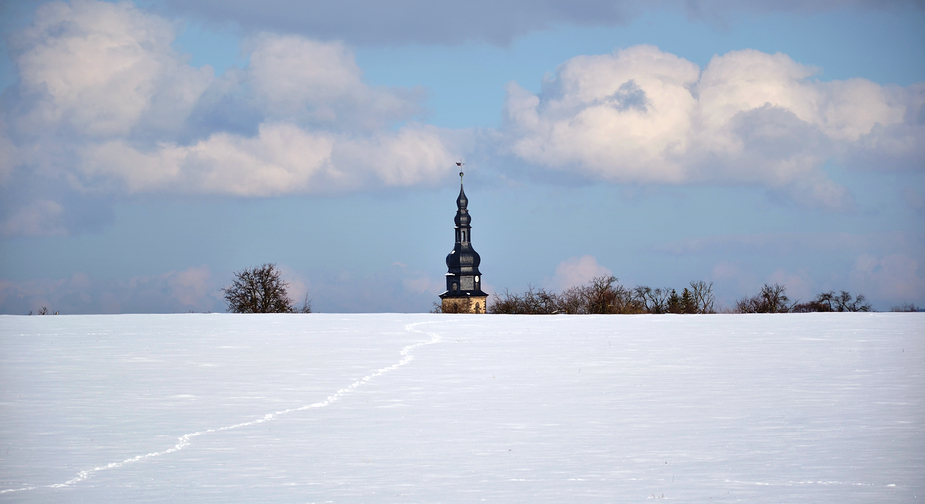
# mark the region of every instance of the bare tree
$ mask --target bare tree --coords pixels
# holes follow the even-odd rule
[[[296,311],[293,306],[293,302],[288,296],[286,289],[288,283],[282,280],[275,264],[265,264],[259,267],[248,268],[234,274],[235,278],[232,285],[223,289],[225,299],[228,306],[228,311],[236,313],[290,313]],[[306,307],[310,310],[309,300],[306,295]]]
[[[913,303],[902,303],[904,304],[896,305],[892,306],[890,312],[919,312],[924,310]]]
[[[619,284],[614,287],[614,304],[611,313],[620,314],[640,314],[645,313],[645,302],[643,298],[639,297],[635,289],[628,289]]]
[[[667,288],[657,288],[653,289],[647,286],[637,286],[634,290],[636,297],[642,301],[644,312],[652,314],[661,314],[668,313],[668,308],[669,296],[673,289]]]
[[[532,314],[553,314],[558,312],[557,297],[555,293],[548,292],[543,288],[536,289],[532,286],[528,286],[527,292],[522,296],[521,300],[523,304],[523,313]]]
[[[586,289],[585,294],[587,306],[587,313],[600,314],[614,313],[616,298],[616,293],[613,285],[618,279],[612,275],[608,276],[604,276],[596,277],[592,279]]]
[[[858,294],[856,298],[846,291],[841,291],[836,295],[834,291],[820,293],[813,301],[798,304],[793,307],[792,311],[801,313],[814,312],[864,312],[871,311],[871,306],[866,300],[864,294]]]
[[[715,303],[715,297],[712,291],[713,284],[711,281],[708,285],[705,281],[699,280],[690,282],[692,296],[696,313],[705,314],[715,313],[714,305]]]
[[[762,287],[761,292],[750,298],[747,297],[740,300],[736,303],[736,311],[740,313],[788,313],[792,311],[796,303],[791,304],[789,299],[786,295],[786,288],[776,283],[772,285],[766,284]]]
[[[871,311],[871,305],[867,302],[865,296],[862,294],[858,294],[854,299],[848,291],[840,291],[840,294],[835,298],[836,306],[836,311],[843,312],[867,312]]]

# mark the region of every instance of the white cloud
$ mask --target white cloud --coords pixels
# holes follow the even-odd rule
[[[554,278],[551,283],[553,288],[561,291],[575,286],[579,286],[585,284],[592,279],[596,277],[612,275],[612,271],[608,268],[599,264],[594,256],[587,255],[579,257],[574,257],[566,260],[557,265]]]
[[[82,170],[85,179],[96,184],[99,177],[120,182],[130,192],[161,191],[266,196],[297,192],[308,193],[351,190],[375,184],[397,186],[427,183],[451,172],[447,159],[453,159],[437,128],[415,125],[406,126],[395,132],[380,133],[371,138],[307,131],[290,123],[263,123],[256,138],[227,133],[218,133],[191,146],[163,144],[149,152],[141,152],[122,140],[90,147],[84,151]]]
[[[250,42],[253,47],[248,68],[248,81],[261,108],[272,116],[327,125],[346,125],[368,129],[377,129],[397,119],[403,119],[421,112],[419,101],[424,97],[423,92],[372,87],[362,81],[362,71],[356,63],[353,53],[339,42],[325,43],[294,36],[281,36],[263,35]]]
[[[651,46],[636,46],[607,55],[574,57],[558,67],[554,83],[537,96],[513,83],[509,84],[505,110],[507,142],[514,154],[534,164],[557,170],[574,170],[590,178],[621,182],[660,183],[692,183],[706,182],[759,184],[777,190],[785,190],[801,202],[840,209],[852,205],[847,190],[830,180],[820,167],[826,159],[837,156],[846,158],[859,149],[908,162],[901,169],[923,168],[925,127],[917,117],[925,101],[920,85],[903,88],[882,86],[863,79],[826,82],[811,79],[817,70],[792,61],[788,56],[745,49],[714,57],[702,72],[695,64]]]
[[[257,35],[244,44],[251,49],[248,67],[215,78],[211,67],[193,68],[172,48],[178,24],[139,9],[132,4],[78,0],[72,3],[49,3],[37,9],[32,24],[16,35],[10,47],[21,79],[13,94],[14,106],[4,108],[0,123],[0,182],[9,181],[17,167],[88,194],[171,192],[264,196],[293,193],[316,193],[429,183],[450,172],[451,161],[459,157],[449,131],[408,121],[421,112],[423,90],[376,87],[365,84],[352,52],[339,42],[324,43],[295,36]],[[53,197],[41,194],[5,217],[4,234],[60,233],[60,214],[68,211]]]
[[[367,170],[374,174],[380,181],[389,186],[401,186],[432,182],[444,177],[456,171],[447,160],[455,159],[450,147],[447,143],[448,132],[436,127],[418,124],[411,124],[400,129],[396,132],[381,132],[371,137],[352,139],[334,145],[334,157],[338,166],[351,167],[353,171],[361,172]]]
[[[162,18],[144,14],[128,2],[117,4],[79,0],[69,4],[55,2],[43,5],[36,11],[33,24],[21,32],[11,44],[18,49],[15,59],[24,92],[41,96],[41,102],[16,124],[21,129],[38,132],[50,126],[68,126],[79,134],[91,136],[126,135],[140,125],[155,129],[172,129],[182,122],[213,78],[211,66],[196,69],[184,64],[170,46],[175,36],[175,26]]]
[[[575,57],[558,68],[555,86],[540,100],[514,83],[508,84],[507,119],[513,135],[511,147],[515,154],[533,163],[558,169],[575,168],[591,176],[616,181],[681,182],[684,176],[674,154],[688,151],[693,112],[696,104],[688,88],[696,83],[699,73],[697,66],[679,57],[662,52],[651,46],[638,46],[612,55]]]
[[[99,177],[118,180],[131,192],[159,191],[222,193],[255,196],[307,190],[311,178],[329,162],[333,138],[327,135],[309,133],[291,124],[262,124],[258,135],[252,138],[228,133],[218,133],[191,146],[178,146],[174,144],[162,144],[150,152],[141,152],[124,141],[115,141],[89,147],[84,152],[82,167],[87,180],[94,181]]]

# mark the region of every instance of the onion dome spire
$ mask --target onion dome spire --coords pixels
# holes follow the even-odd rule
[[[448,270],[446,277],[447,290],[439,296],[445,299],[468,297],[477,299],[483,313],[486,294],[481,289],[480,256],[471,246],[471,218],[468,211],[468,199],[464,190],[464,173],[461,169],[459,173],[460,179],[460,192],[456,200],[457,210],[454,221],[455,225],[455,248],[445,257]],[[457,166],[462,167],[463,163],[457,161]]]
[[[460,192],[456,201],[457,205],[457,214],[455,220],[455,224],[458,226],[467,226],[471,223],[471,218],[468,213],[467,207],[468,203],[468,199],[464,192],[463,181],[464,172],[460,171]]]

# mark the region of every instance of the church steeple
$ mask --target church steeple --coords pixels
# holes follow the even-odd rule
[[[464,173],[460,170],[460,192],[457,198],[457,211],[455,219],[455,247],[446,257],[446,262],[448,269],[446,276],[446,291],[440,294],[442,301],[442,312],[447,313],[485,313],[487,294],[481,290],[480,255],[471,247],[471,218],[468,212],[468,199],[464,191],[463,179]]]

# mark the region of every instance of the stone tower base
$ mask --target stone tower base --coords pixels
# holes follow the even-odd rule
[[[464,297],[447,297],[442,299],[442,313],[486,313],[487,296],[468,296]]]

